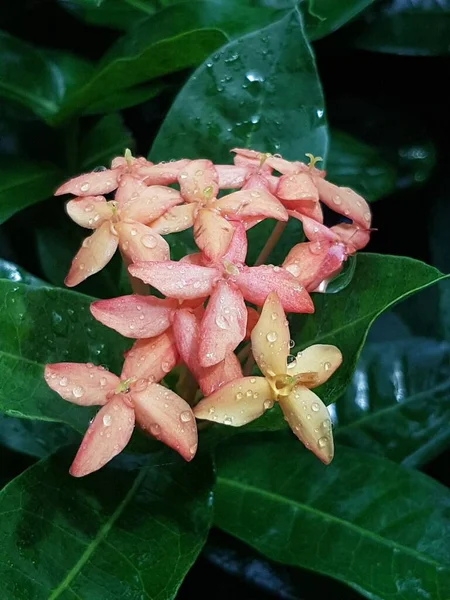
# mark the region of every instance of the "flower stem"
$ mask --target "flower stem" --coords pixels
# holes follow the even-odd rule
[[[139,279],[134,277],[129,273],[128,268],[131,262],[124,254],[121,250],[120,251],[125,268],[127,272],[128,277],[132,290],[134,294],[145,295],[150,295],[149,285],[147,285]]]
[[[287,225],[287,222],[278,221],[277,223],[256,260],[254,266],[258,266],[264,263],[270,255],[278,242],[283,232]]]

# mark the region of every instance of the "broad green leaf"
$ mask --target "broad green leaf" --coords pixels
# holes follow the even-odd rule
[[[332,129],[330,137],[330,148],[326,167],[328,179],[338,185],[352,188],[365,197],[367,201],[372,202],[390,194],[396,190],[397,171],[395,164],[391,164],[384,159],[380,151],[343,132]]]
[[[137,24],[125,35],[116,42],[98,66],[89,81],[74,92],[67,100],[58,118],[62,120],[107,96],[164,75],[197,65],[209,54],[227,41],[229,37],[247,31],[257,29],[263,24],[269,23],[274,11],[233,6],[219,2],[207,2],[186,2],[160,11],[149,19]]]
[[[0,411],[11,416],[64,423],[83,433],[92,414],[90,410],[64,401],[47,386],[43,378],[44,365],[52,362],[90,362],[104,365],[119,374],[121,370],[123,352],[131,343],[94,320],[89,311],[89,305],[93,299],[76,292],[54,288],[37,288],[10,281],[0,280],[0,302],[1,306],[0,327],[2,334],[0,338]]]
[[[90,130],[83,138],[80,145],[80,153],[81,161],[80,170],[91,170],[100,166],[106,166],[109,168],[111,160],[116,156],[123,155],[126,149],[134,146],[134,142],[130,132],[126,128],[120,115],[116,113],[101,118]]]
[[[50,122],[59,110],[60,105],[68,90],[76,85],[86,78],[90,72],[90,66],[84,61],[74,56],[58,51],[57,53],[40,50],[5,32],[0,32],[0,51],[2,58],[0,69],[0,96],[21,104],[43,119]]]
[[[89,24],[107,27],[120,30],[127,29],[139,21],[148,17],[156,12],[161,2],[157,0],[57,0],[61,5],[72,14]]]
[[[331,33],[341,27],[360,13],[375,1],[373,0],[303,0],[300,4],[304,17],[306,30],[310,40],[315,40],[323,37]]]
[[[450,50],[449,42],[450,22],[450,0],[389,0],[383,3],[376,3],[372,11],[368,12],[364,23],[357,31],[355,38],[355,44],[359,47],[367,50],[404,55],[416,55],[429,56],[448,55]]]
[[[49,284],[29,273],[17,265],[9,261],[0,258],[0,279],[5,279],[13,282],[26,284],[33,287],[45,287]]]
[[[121,90],[98,100],[84,109],[83,114],[90,115],[109,113],[114,111],[121,110],[143,103],[157,96],[168,88],[167,84],[160,82],[156,82],[150,84],[138,86],[124,90]]]
[[[13,158],[0,158],[0,223],[4,222],[16,213],[26,207],[43,200],[51,196],[61,179],[62,173],[58,167],[49,163],[42,163]]]
[[[261,440],[227,446],[219,456],[214,521],[220,528],[244,541],[270,558],[286,564],[303,567],[332,577],[348,584],[372,600],[384,600],[390,596],[407,600],[446,598],[450,585],[450,495],[448,490],[423,474],[402,467],[383,459],[338,446],[334,461],[328,466],[323,465],[293,438],[266,437]]]
[[[245,35],[230,43],[208,58],[189,79],[173,104],[155,140],[150,154],[151,160],[165,160],[187,156],[191,158],[207,156],[214,162],[231,162],[229,151],[235,147],[253,148],[265,152],[278,152],[288,159],[303,159],[305,152],[325,156],[327,147],[327,129],[324,114],[324,101],[313,54],[305,38],[300,14],[295,9],[280,20],[257,32]]]
[[[0,568],[3,600],[15,600],[29,598],[36,600],[82,599],[109,600],[116,598],[142,599],[146,598],[173,599],[184,577],[202,548],[209,530],[212,514],[212,468],[208,460],[199,458],[189,464],[167,452],[161,452],[151,456],[139,471],[107,468],[92,476],[76,480],[67,475],[68,457],[63,453],[42,461],[30,468],[4,488],[0,495],[0,528],[2,536]]]
[[[351,383],[344,394],[331,408],[335,424],[335,436],[338,441],[373,454],[377,454],[409,466],[419,466],[431,460],[450,444],[450,344],[412,336],[405,339],[367,344],[359,360]]]

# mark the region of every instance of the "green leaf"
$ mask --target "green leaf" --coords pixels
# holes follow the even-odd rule
[[[397,171],[395,165],[391,164],[383,158],[382,152],[341,131],[332,129],[330,139],[330,149],[327,162],[327,179],[340,186],[350,187],[365,197],[367,201],[372,202],[390,194],[396,190]]]
[[[5,279],[11,281],[11,282],[22,283],[35,287],[45,287],[49,285],[42,280],[30,274],[26,271],[17,265],[4,259],[0,259],[0,279]]]
[[[362,353],[352,380],[343,397],[331,408],[334,415],[336,439],[344,444],[415,467],[420,466],[434,458],[450,444],[450,344],[412,336],[402,340],[367,344]]]
[[[57,0],[61,5],[72,14],[82,20],[89,24],[107,27],[120,30],[127,29],[140,20],[144,19],[156,12],[159,4],[158,0]]]
[[[98,100],[83,110],[83,114],[90,115],[107,113],[128,108],[145,102],[157,96],[168,88],[167,84],[161,82],[157,82],[146,85],[142,85],[124,90],[118,91]]]
[[[38,600],[89,598],[97,600],[152,598],[173,599],[184,577],[200,552],[209,530],[212,514],[211,490],[212,484],[212,468],[208,460],[198,458],[190,465],[166,451],[152,455],[140,471],[126,471],[110,468],[87,478],[79,480],[68,477],[68,456],[61,454],[34,465],[4,488],[0,496],[0,503],[2,543],[0,549],[1,563],[2,599],[7,600],[31,598]]]
[[[134,146],[134,142],[130,132],[126,128],[120,115],[116,113],[101,118],[82,139],[80,147],[80,155],[82,159],[80,170],[91,170],[99,166],[105,165],[109,167],[111,160],[118,155],[123,155],[126,149]]]
[[[448,55],[450,50],[449,42],[450,20],[450,0],[428,0],[408,1],[390,0],[383,3],[377,3],[372,10],[368,12],[364,23],[357,31],[355,38],[355,45],[366,50],[403,55],[414,55],[431,56]]]
[[[21,104],[43,119],[49,122],[54,118],[68,90],[80,84],[90,73],[90,68],[89,64],[75,56],[60,52],[48,52],[34,47],[19,39],[12,36],[5,32],[0,32],[0,51],[2,58],[0,66],[0,96]]]
[[[270,558],[286,564],[308,568],[347,583],[372,600],[384,600],[392,596],[408,600],[445,598],[450,586],[450,494],[444,487],[420,473],[408,470],[384,459],[367,455],[348,448],[338,447],[334,461],[328,466],[323,465],[294,439],[270,438],[266,436],[261,442],[251,441],[226,447],[219,457],[214,520],[220,528],[244,541]]]
[[[191,77],[174,102],[155,140],[150,156],[153,161],[184,157],[196,158],[207,155],[214,162],[231,162],[229,151],[234,147],[254,148],[264,152],[281,152],[286,159],[303,159],[305,151],[324,156],[327,148],[327,129],[324,114],[324,101],[313,54],[305,38],[299,13],[295,9],[280,20],[257,32],[245,35],[227,45],[208,59]]]
[[[339,0],[339,3],[335,0],[305,0],[300,3],[304,17],[306,31],[310,40],[315,40],[323,37],[331,33],[344,25],[372,4],[375,0]]]
[[[58,167],[49,163],[42,163],[13,158],[0,158],[0,224],[24,208],[50,197],[61,180],[62,174]]]
[[[228,36],[232,36],[246,31],[253,30],[270,21],[274,11],[234,6],[217,2],[185,2],[160,11],[149,19],[137,24],[125,35],[116,42],[101,62],[89,81],[74,92],[65,104],[58,118],[63,119],[93,104],[106,96],[154,79],[163,75],[197,65],[209,54],[228,40]]]
[[[123,352],[131,343],[94,320],[89,311],[89,305],[93,299],[75,292],[54,288],[37,288],[10,281],[0,280],[0,301],[1,305],[0,328],[2,332],[0,340],[0,411],[10,416],[65,423],[82,433],[93,413],[84,407],[79,407],[66,402],[48,388],[43,378],[44,364],[55,362],[91,362],[104,365],[119,374],[121,370]]]

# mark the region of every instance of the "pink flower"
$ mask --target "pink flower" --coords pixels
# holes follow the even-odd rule
[[[166,213],[163,218],[153,225],[156,231],[164,234],[193,227],[194,238],[198,247],[209,259],[215,261],[220,259],[226,252],[233,236],[234,229],[230,220],[244,220],[248,218],[272,218],[284,221],[288,221],[288,215],[285,209],[277,199],[265,189],[257,190],[243,190],[218,198],[219,186],[219,176],[212,162],[205,160],[195,160],[190,162],[178,176],[181,194],[188,205],[181,207],[175,207]]]
[[[191,408],[184,400],[172,391],[156,383],[173,367],[176,360],[173,350],[173,342],[164,334],[153,340],[139,340],[127,355],[120,378],[102,368],[91,364],[65,363],[48,364],[45,369],[45,379],[48,385],[64,399],[75,404],[86,406],[98,405],[102,407],[88,428],[70,470],[72,476],[81,477],[98,470],[123,450],[130,440],[136,422],[144,430],[181,454],[188,462],[194,457],[197,447],[197,429]]]
[[[312,313],[314,308],[311,298],[291,273],[280,267],[267,266],[247,267],[244,262],[247,251],[247,241],[243,224],[236,223],[236,229],[227,253],[222,259],[205,266],[200,255],[194,255],[187,261],[138,262],[128,268],[132,275],[153,286],[168,297],[183,300],[210,297],[201,325],[199,351],[199,360],[202,367],[212,366],[220,362],[237,347],[246,335],[247,317],[247,310],[244,300],[262,307],[269,291],[277,291],[285,311],[300,313]]]
[[[326,405],[310,390],[325,382],[342,363],[342,355],[336,347],[327,345],[314,345],[299,353],[293,362],[288,363],[290,333],[285,314],[277,294],[273,291],[267,298],[258,323],[252,331],[252,352],[264,377],[243,377],[230,382],[199,402],[193,411],[197,418],[235,426],[241,426],[252,421],[274,406],[275,401],[279,403],[286,419],[294,433],[316,456],[326,464],[332,461],[334,450],[331,423]]]

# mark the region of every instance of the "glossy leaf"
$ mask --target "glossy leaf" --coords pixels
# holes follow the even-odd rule
[[[255,29],[270,21],[274,11],[232,6],[218,2],[204,2],[183,3],[169,7],[133,27],[130,31],[116,42],[101,62],[88,82],[73,93],[64,106],[58,118],[63,119],[98,101],[105,96],[152,80],[163,75],[197,65],[210,53],[227,41],[229,36]]]
[[[378,3],[374,6],[373,11],[369,11],[365,20],[365,24],[359,28],[355,41],[356,45],[367,50],[397,54],[408,55],[436,56],[449,54],[450,0],[420,0],[412,2],[411,0],[389,0],[383,3]]]
[[[0,158],[0,223],[4,222],[17,212],[28,206],[44,200],[52,195],[56,187],[63,176],[61,171],[53,164],[35,162],[19,159]]]
[[[384,159],[382,153],[376,149],[345,133],[337,130],[332,130],[330,138],[330,149],[326,166],[328,180],[340,186],[349,187],[361,194],[367,201],[372,202],[390,194],[396,190],[397,173],[396,166]]]
[[[153,454],[139,471],[109,468],[79,481],[68,476],[69,461],[67,454],[60,454],[36,464],[6,486],[0,494],[0,511],[4,517],[0,522],[2,535],[0,569],[3,600],[26,598],[52,600],[67,598],[93,598],[100,600],[115,598],[174,598],[184,577],[199,553],[206,539],[212,515],[211,489],[212,471],[209,461],[199,458],[189,465],[168,452]]]
[[[230,43],[208,58],[190,78],[173,104],[155,140],[150,154],[151,160],[164,160],[188,156],[192,158],[206,155],[215,162],[230,162],[229,149],[235,147],[250,147],[265,152],[281,153],[286,159],[302,159],[306,152],[324,156],[327,148],[327,130],[324,115],[324,101],[313,54],[305,38],[300,14],[293,10],[280,20],[257,32],[245,35]]]
[[[135,3],[122,0],[57,0],[61,5],[72,14],[89,24],[113,28],[114,29],[126,29],[133,25],[137,22],[148,17],[156,12],[159,4],[156,0],[145,0]]]
[[[88,106],[83,110],[83,114],[91,115],[98,114],[109,113],[114,111],[121,110],[143,103],[157,96],[167,89],[167,84],[158,81],[147,85],[140,85],[124,90],[118,91],[111,95],[101,98]]]
[[[335,424],[335,437],[341,443],[412,466],[420,466],[434,458],[450,444],[450,343],[410,336],[406,339],[367,344],[359,360],[351,383],[344,394],[331,409]]]
[[[5,279],[11,281],[11,282],[22,283],[35,287],[44,287],[49,285],[42,280],[30,274],[26,271],[17,265],[9,261],[0,258],[0,279]]]
[[[358,15],[374,2],[374,0],[335,0],[306,0],[300,4],[302,9],[305,21],[305,27],[310,40],[315,40],[323,37],[331,33],[339,28]]]
[[[127,148],[132,148],[134,144],[132,136],[125,126],[120,115],[116,113],[105,116],[100,119],[90,130],[87,135],[83,138],[80,149],[80,155],[82,159],[81,170],[91,170],[100,166],[104,166],[109,168],[111,161],[116,156],[123,155]]]
[[[64,401],[48,388],[43,378],[44,364],[54,362],[91,362],[105,366],[120,374],[123,351],[130,346],[129,340],[125,340],[93,319],[89,311],[91,298],[72,291],[53,288],[36,288],[10,281],[0,280],[0,301],[2,308],[0,319],[1,336],[0,341],[0,411],[11,416],[65,423],[83,433],[92,414],[90,410]]]
[[[367,455],[348,448],[338,447],[334,461],[326,468],[291,438],[283,439],[277,437],[227,446],[219,456],[214,521],[220,528],[244,541],[270,558],[289,565],[304,567],[347,583],[371,599],[382,600],[388,597],[400,597],[404,600],[416,600],[420,598],[444,598],[450,585],[450,495],[447,489],[421,473],[407,470],[387,460]]]

